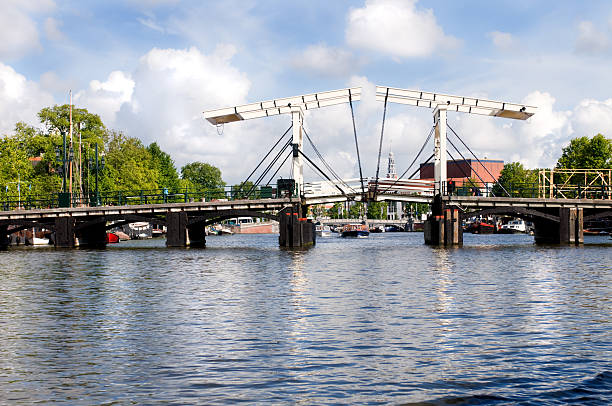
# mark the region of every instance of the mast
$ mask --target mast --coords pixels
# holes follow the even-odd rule
[[[70,150],[73,151],[73,146],[72,123],[72,91],[70,90],[70,98],[69,121],[69,128],[70,146]],[[73,159],[69,159],[69,166],[70,164],[69,173],[69,183],[70,203],[70,207],[72,207],[72,193],[73,163]]]

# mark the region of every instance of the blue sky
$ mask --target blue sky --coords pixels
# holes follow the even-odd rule
[[[66,102],[71,88],[77,105],[101,115],[107,126],[148,142],[156,141],[172,155],[178,166],[197,159],[220,166],[227,181],[234,182],[244,177],[288,125],[288,117],[256,120],[225,126],[223,136],[201,118],[201,111],[231,105],[360,85],[366,98],[376,84],[534,104],[540,109],[528,123],[455,114],[448,118],[480,156],[522,162],[529,167],[551,166],[572,137],[612,132],[612,86],[608,67],[612,58],[612,3],[604,1],[437,1],[417,0],[303,1],[250,1],[110,0],[104,1],[4,0],[0,6],[0,131],[9,133],[18,119],[37,125],[36,112],[46,105]],[[349,177],[358,174],[348,107],[336,106],[307,114],[306,125],[318,146],[340,174]],[[431,112],[391,104],[385,131],[384,152],[394,151],[399,170],[409,163],[431,126]],[[356,109],[358,129],[368,175],[373,175],[382,115],[381,104],[365,98]]]

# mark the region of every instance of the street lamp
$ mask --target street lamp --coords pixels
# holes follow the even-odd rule
[[[100,171],[104,169],[105,165],[105,157],[106,156],[102,155],[100,161],[99,158],[98,145],[96,142],[95,147],[95,165],[92,169],[94,170],[95,174],[95,205],[98,206],[100,205],[99,192],[99,187],[98,183],[99,177],[98,175]],[[89,159],[89,163],[91,164],[93,160]]]

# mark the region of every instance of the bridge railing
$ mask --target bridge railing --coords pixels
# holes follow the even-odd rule
[[[542,185],[539,183],[517,183],[505,184],[503,189],[499,185],[492,183],[472,182],[472,181],[459,185],[454,184],[452,180],[445,184],[444,193],[449,195],[462,196],[508,197],[527,198],[553,198],[576,199],[612,199],[612,187],[606,184],[594,185],[575,184],[571,185],[567,184],[563,184],[548,186],[545,194],[542,193]]]
[[[241,200],[246,198],[256,200],[283,197],[287,194],[286,190],[279,189],[276,184],[268,186],[259,186],[253,189],[249,195],[250,188],[242,188],[231,186],[223,186],[207,189],[200,189],[184,188],[172,190],[164,188],[160,189],[125,190],[113,191],[87,194],[52,193],[41,195],[6,195],[0,196],[0,210],[6,211],[20,209],[24,210],[66,207],[86,207],[176,203],[184,203],[198,201],[226,201]]]

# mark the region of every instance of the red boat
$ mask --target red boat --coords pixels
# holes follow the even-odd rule
[[[464,230],[476,234],[491,234],[497,232],[495,225],[491,222],[486,220],[480,220],[472,223]]]
[[[107,232],[106,242],[109,243],[119,243],[119,238],[116,234],[109,232]]]

